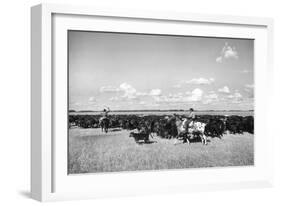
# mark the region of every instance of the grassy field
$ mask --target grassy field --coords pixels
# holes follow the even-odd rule
[[[69,130],[69,148],[68,171],[70,174],[85,173],[108,172],[126,171],[149,170],[187,168],[212,167],[254,165],[254,138],[252,134],[245,133],[242,135],[234,135],[228,134],[224,135],[222,140],[216,138],[212,139],[210,138],[207,146],[202,145],[201,142],[193,142],[189,145],[183,144],[174,145],[174,140],[170,140],[154,137],[149,144],[136,144],[133,138],[129,138],[129,131],[122,130],[118,131],[111,131],[106,134],[102,134],[99,129],[86,129],[74,128]]]

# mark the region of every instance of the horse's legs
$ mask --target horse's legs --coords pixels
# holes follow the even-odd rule
[[[207,140],[206,135],[202,134],[202,143],[205,145],[207,145]]]
[[[179,143],[178,136],[176,136],[174,140],[174,145],[180,144]]]
[[[190,145],[190,142],[188,137],[187,135],[186,140],[187,144]]]
[[[186,133],[184,135],[184,142],[185,142],[189,145],[190,144],[189,135],[190,134]]]
[[[179,136],[178,134],[175,138],[174,143],[174,145],[180,144],[180,142],[178,138],[179,138]]]

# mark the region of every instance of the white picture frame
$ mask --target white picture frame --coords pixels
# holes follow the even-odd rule
[[[159,193],[170,193],[196,191],[207,191],[215,189],[232,189],[250,187],[262,187],[273,186],[273,134],[269,129],[267,121],[268,115],[267,111],[271,104],[269,91],[272,87],[271,80],[273,76],[273,20],[268,18],[223,16],[219,15],[204,15],[184,13],[114,10],[88,7],[50,4],[41,4],[31,8],[31,67],[32,79],[31,92],[32,96],[31,103],[32,112],[31,117],[32,126],[31,133],[31,197],[40,201],[46,201],[76,199]],[[60,129],[67,119],[64,110],[67,100],[66,92],[67,82],[66,70],[67,48],[67,33],[68,29],[122,32],[187,35],[201,36],[249,38],[255,39],[255,150],[255,166],[251,167],[198,169],[122,173],[68,176],[65,169],[67,162],[66,156],[67,150],[65,138],[56,138],[67,135],[66,127]],[[266,136],[266,141],[262,141],[262,136]]]

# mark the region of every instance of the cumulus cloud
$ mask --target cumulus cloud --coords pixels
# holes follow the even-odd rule
[[[247,84],[246,83],[245,88],[250,89],[254,89],[254,84]]]
[[[120,88],[111,86],[102,86],[101,88],[100,86],[100,91],[101,93],[114,92],[119,92],[120,90]]]
[[[227,96],[227,97],[231,99],[237,98],[241,98],[244,97],[240,94],[242,93],[236,92],[233,94],[231,94]]]
[[[73,102],[75,103],[71,103],[76,106],[79,106],[84,105],[80,102]]]
[[[246,84],[244,87],[244,92],[245,90],[248,94],[248,97],[251,98],[255,97],[254,96],[254,84]]]
[[[183,92],[179,92],[174,94],[169,94],[170,98],[171,97],[179,98],[184,96],[184,94]],[[186,92],[184,93],[186,94],[188,95],[192,93],[188,91]]]
[[[243,98],[242,94],[237,91],[234,92],[236,93],[228,95],[227,97],[230,99],[232,99],[232,103],[238,103],[242,101],[243,99]]]
[[[243,98],[242,94],[238,92],[235,92],[234,94],[234,98]]]
[[[215,82],[215,79],[213,78],[206,78],[200,77],[198,78],[194,78],[190,80],[185,80],[181,81],[174,85],[172,86],[175,88],[181,88],[185,85],[209,85]]]
[[[136,92],[136,96],[146,96],[149,95],[145,92]]]
[[[122,97],[130,99],[135,99],[136,97],[137,90],[129,84],[125,82],[123,83],[119,86],[120,90],[124,92],[123,96]]]
[[[216,62],[218,63],[222,63],[223,59],[223,58],[224,57],[220,56],[216,58]]]
[[[115,101],[119,100],[123,98],[128,99],[134,99],[138,98],[142,96],[157,96],[161,95],[162,92],[161,89],[153,89],[149,92],[141,92],[137,91],[134,87],[126,82],[121,83],[118,87],[108,86],[104,86],[100,88],[100,92],[103,93],[118,93],[122,96],[118,97],[114,97],[110,98],[110,101]]]
[[[175,88],[181,88],[182,86],[182,84],[177,84],[172,86]]]
[[[123,93],[122,97],[125,98],[132,99],[136,98],[137,94],[137,90],[129,84],[125,82],[116,87],[112,86],[104,86],[100,87],[100,92],[103,93],[117,93],[121,92]],[[113,99],[115,98],[114,96]]]
[[[226,86],[223,87],[218,89],[218,92],[223,93],[227,93],[225,94],[230,93],[230,91],[228,87]]]
[[[254,88],[254,84],[247,84],[244,86],[244,90],[247,92],[253,92]]]
[[[209,92],[209,94],[207,94],[204,98],[203,104],[210,104],[210,103],[218,101],[218,96],[214,91],[210,91],[212,92]]]
[[[118,101],[120,99],[117,97],[112,97],[108,100],[115,102],[113,101]]]
[[[208,79],[200,77],[201,78],[194,78],[190,80],[184,82],[187,84],[191,84],[202,85],[208,85],[214,82],[215,80],[214,78],[210,78]]]
[[[179,93],[166,95],[154,96],[154,100],[157,102],[173,103],[177,103],[192,102],[201,101],[203,96],[204,91],[198,88],[197,88],[193,90],[194,91],[183,93]]]
[[[220,56],[216,58],[216,62],[218,63],[222,63],[224,60],[229,59],[237,59],[239,58],[238,53],[236,50],[237,49],[233,46],[231,46],[226,42],[223,48],[222,48]]]
[[[182,98],[180,97],[176,97],[172,95],[166,96],[167,95],[163,95],[159,96],[155,96],[153,97],[154,99],[157,103],[163,103],[178,102],[182,102]]]
[[[203,95],[203,91],[201,89],[198,88],[194,89],[191,93],[191,95],[187,98],[191,101],[200,101],[201,100]]]
[[[218,97],[218,95],[214,93],[208,95],[206,95],[206,98],[211,99],[217,99]]]
[[[235,51],[235,47],[227,46],[224,51],[224,58],[226,59],[231,58],[238,59],[238,54],[236,50]]]
[[[89,97],[89,102],[95,102],[96,101],[95,97]]]
[[[240,71],[240,73],[242,73],[247,74],[252,72],[249,70],[245,70],[247,69]]]
[[[157,96],[161,95],[162,92],[161,89],[152,89],[149,94],[149,95],[153,96]]]

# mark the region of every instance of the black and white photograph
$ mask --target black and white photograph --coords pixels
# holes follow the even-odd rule
[[[200,36],[185,36],[85,31],[68,30],[68,37],[68,170],[68,174],[96,173],[134,171],[206,168],[215,167],[254,166],[254,39],[246,39]]]

